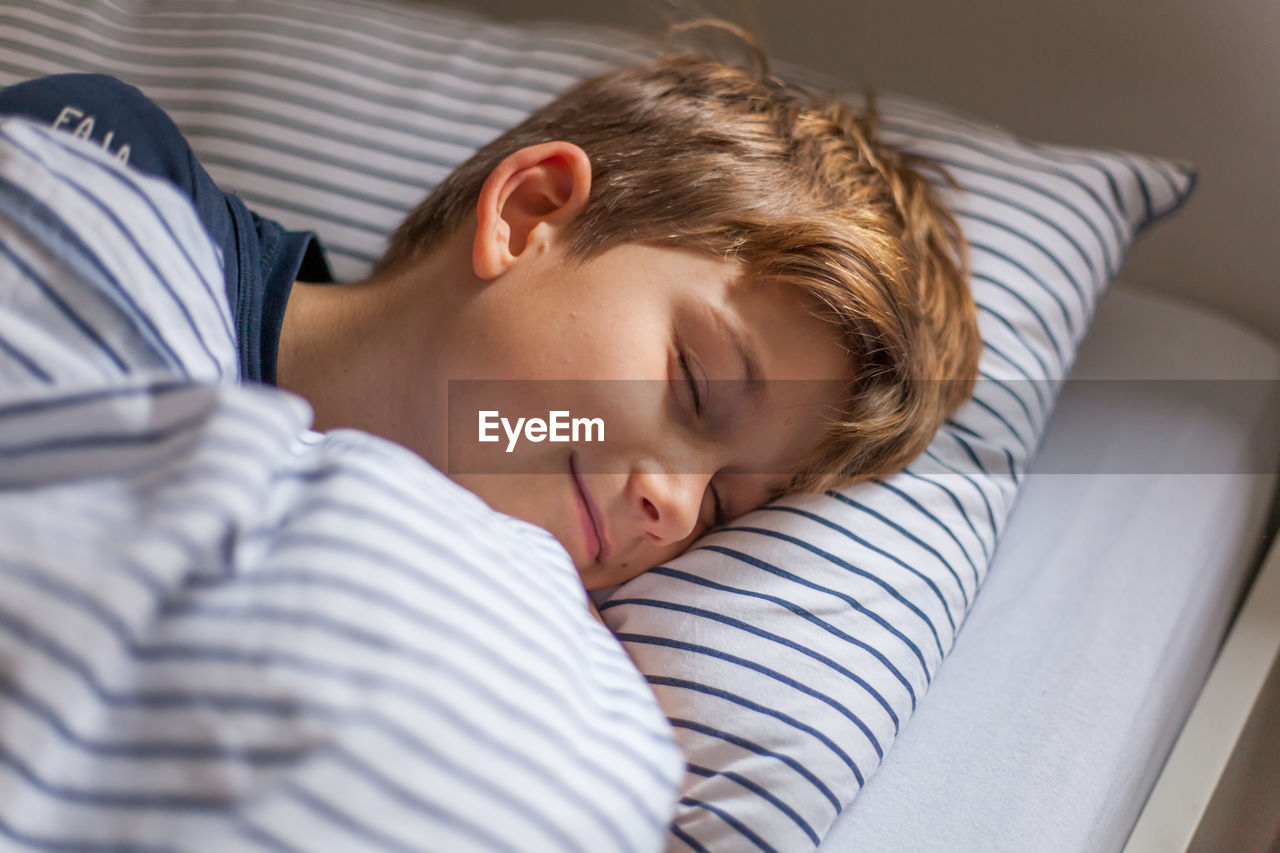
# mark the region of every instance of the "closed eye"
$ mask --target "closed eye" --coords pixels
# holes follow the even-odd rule
[[[713,499],[714,505],[713,526],[718,527],[727,523],[729,519],[724,511],[719,495],[714,483],[709,483],[708,487]]]
[[[690,366],[689,360],[685,352],[681,350],[678,357],[679,364],[683,373],[691,395],[695,414],[700,417],[704,413],[705,402],[697,381]],[[713,515],[710,527],[717,527],[727,523],[729,519],[725,512],[718,491],[713,483],[709,482],[708,488],[713,504]]]
[[[683,350],[679,355],[679,362],[692,396],[695,414],[701,416],[704,404],[697,382],[690,368],[688,359]]]

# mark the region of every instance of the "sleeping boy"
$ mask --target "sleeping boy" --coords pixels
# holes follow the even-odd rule
[[[132,86],[101,75],[73,74],[28,81],[0,91],[0,115],[19,115],[93,141],[140,171],[167,178],[189,197],[223,258],[241,379],[293,391],[312,405],[315,430],[355,427],[408,447],[498,510],[546,529],[563,545],[588,590],[616,585],[683,552],[701,534],[782,494],[828,488],[897,471],[924,449],[943,420],[969,397],[980,345],[959,230],[923,176],[927,165],[876,140],[873,117],[730,65],[681,54],[604,74],[574,87],[477,152],[406,217],[367,280],[335,285],[315,234],[288,231],[214,185],[169,117]],[[477,413],[496,410],[584,413],[604,424],[605,441],[486,443],[476,431]],[[450,393],[498,382],[507,396],[485,409]]]

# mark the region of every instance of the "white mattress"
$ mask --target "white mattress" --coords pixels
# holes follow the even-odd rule
[[[820,847],[821,853],[880,851],[963,853],[1120,850],[1203,681],[1260,552],[1280,454],[1280,348],[1228,321],[1183,302],[1118,284],[1102,303],[1004,534],[988,579],[929,693],[878,770]],[[1169,382],[1076,382],[1082,378],[1198,380]]]

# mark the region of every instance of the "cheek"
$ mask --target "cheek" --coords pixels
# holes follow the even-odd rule
[[[785,489],[792,479],[789,471],[781,471],[755,474],[743,473],[726,475],[723,480],[727,492],[732,495],[732,505],[733,517],[740,517],[766,504]],[[771,465],[765,464],[761,467],[777,467],[782,469],[781,465]]]
[[[662,313],[662,306],[657,299],[593,284],[584,299],[564,306],[551,317],[544,318],[543,341],[546,348],[560,355],[578,370],[577,376],[613,378],[657,378],[663,376],[659,359],[669,348],[671,332],[669,322]]]

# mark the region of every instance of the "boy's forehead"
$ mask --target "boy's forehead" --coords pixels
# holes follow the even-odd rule
[[[829,378],[833,371],[849,378],[847,355],[834,327],[816,316],[812,298],[799,286],[789,282],[752,277],[746,263],[719,257],[701,251],[669,246],[658,247],[669,263],[684,267],[679,279],[683,286],[676,288],[680,299],[707,316],[718,332],[739,352],[753,379],[796,378]],[[816,349],[826,349],[827,353],[799,352]],[[654,269],[657,274],[669,274],[670,270]]]
[[[803,463],[808,461],[838,415],[853,380],[854,368],[836,329],[813,314],[807,297],[797,285],[780,282],[740,281],[730,289],[726,303],[718,313],[725,324],[720,330],[727,348],[741,350],[739,358],[752,360],[753,405],[736,410],[745,420],[727,434],[741,462],[736,468],[757,478],[759,487],[780,490]],[[724,396],[739,394],[736,381],[725,381]]]
[[[645,287],[656,286],[675,295],[677,326],[703,348],[696,353],[709,380],[726,380],[754,386],[758,414],[776,406],[787,415],[784,423],[773,422],[771,427],[791,429],[802,420],[797,411],[820,407],[829,415],[853,380],[854,370],[837,329],[814,314],[812,298],[796,283],[752,277],[746,263],[683,247],[633,244],[614,258]]]
[[[730,287],[728,302],[733,313],[723,318],[727,325],[723,330],[732,346],[740,346],[755,358],[760,381],[809,380],[834,380],[845,384],[853,379],[853,367],[839,333],[834,326],[815,315],[809,297],[796,285],[784,282],[743,280]]]

